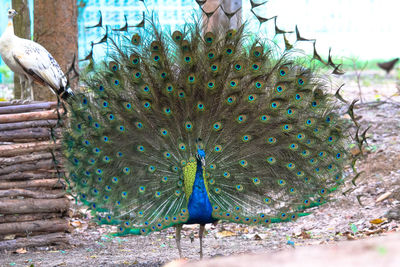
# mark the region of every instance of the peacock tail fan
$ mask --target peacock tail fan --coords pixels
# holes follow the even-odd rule
[[[204,182],[213,211],[211,217],[238,223],[267,225],[273,222],[292,220],[307,214],[306,209],[326,202],[330,193],[342,182],[344,166],[349,162],[347,147],[350,135],[337,110],[342,106],[327,91],[328,84],[304,57],[300,62],[289,49],[279,53],[274,43],[267,39],[255,38],[242,26],[236,30],[208,32],[204,33],[199,23],[185,25],[184,30],[167,33],[150,23],[146,28],[121,44],[113,42],[115,52],[85,74],[84,81],[86,90],[70,100],[70,127],[64,135],[64,147],[71,186],[81,201],[92,209],[100,224],[118,224],[121,234],[143,234],[187,222],[189,218],[188,205],[196,170],[196,151],[200,146],[205,152]]]

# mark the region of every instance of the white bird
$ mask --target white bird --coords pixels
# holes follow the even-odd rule
[[[14,33],[13,18],[17,13],[14,9],[8,9],[8,24],[6,29],[0,38],[0,54],[3,60],[14,73],[19,75],[22,88],[25,88],[26,82],[31,94],[31,100],[33,100],[33,91],[32,86],[34,82],[47,87],[52,90],[52,92],[60,96],[64,99],[74,95],[71,89],[69,88],[67,78],[54,58],[43,46],[30,40],[17,37]]]

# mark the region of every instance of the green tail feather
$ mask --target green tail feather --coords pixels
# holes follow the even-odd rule
[[[205,171],[207,192],[214,210],[213,217],[234,222],[267,225],[272,222],[292,220],[308,214],[303,210],[327,202],[329,193],[339,185],[343,178],[343,168],[348,162],[346,147],[349,137],[344,120],[336,113],[340,105],[326,90],[326,81],[302,59],[301,65],[288,49],[280,55],[274,44],[269,47],[269,40],[258,40],[245,33],[245,26],[225,32],[218,31],[203,33],[199,23],[193,25],[187,24],[184,31],[171,34],[158,30],[153,24],[143,32],[135,33],[131,40],[115,47],[115,53],[85,75],[85,86],[88,90],[70,100],[71,110],[70,129],[65,133],[64,144],[71,185],[81,201],[95,211],[99,224],[119,224],[120,234],[142,234],[163,229],[188,220],[188,197],[185,188],[186,176],[182,174],[195,162],[196,140],[201,137],[207,164]]]

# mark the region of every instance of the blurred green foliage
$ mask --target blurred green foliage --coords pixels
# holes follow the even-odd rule
[[[1,83],[13,83],[13,78],[11,70],[5,65],[0,65],[0,74],[2,77]]]

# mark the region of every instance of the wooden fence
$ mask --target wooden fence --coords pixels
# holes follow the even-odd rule
[[[0,249],[12,249],[20,247],[40,246],[67,242],[67,236],[65,232],[69,230],[69,223],[67,217],[70,202],[65,195],[65,182],[62,178],[63,174],[62,158],[60,152],[61,144],[60,140],[61,130],[59,118],[63,116],[62,111],[55,102],[32,102],[28,103],[14,102],[0,102]]]

